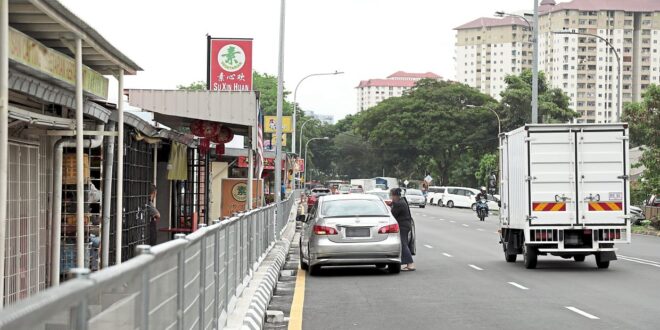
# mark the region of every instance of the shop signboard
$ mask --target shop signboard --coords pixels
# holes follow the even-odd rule
[[[216,91],[252,91],[252,47],[253,39],[213,38],[208,36],[207,53],[207,65],[208,81],[207,86],[209,90]]]
[[[228,178],[222,180],[221,205],[221,217],[230,216],[234,213],[243,212],[246,208],[247,196],[248,194],[247,179],[240,179]],[[253,179],[253,190],[252,207],[256,208],[261,206],[261,192],[263,188],[263,180],[257,179]]]
[[[271,148],[273,148],[273,150],[276,146],[276,134],[273,133],[271,139]],[[287,146],[287,134],[282,134],[282,146]]]
[[[263,162],[264,168],[264,170],[274,170],[274,165],[275,159],[273,158],[265,158]],[[243,156],[239,156],[237,159],[237,166],[241,168],[247,168],[248,164],[247,157]]]
[[[10,60],[35,70],[47,76],[54,78],[75,88],[76,80],[76,67],[75,60],[53,49],[49,48],[28,36],[10,27],[9,30],[9,58]],[[108,79],[101,74],[83,65],[83,90],[88,93],[92,94],[103,99],[107,99],[108,95]]]

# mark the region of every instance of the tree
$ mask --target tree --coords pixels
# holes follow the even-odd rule
[[[180,90],[193,91],[203,91],[207,90],[207,86],[206,82],[202,81],[195,81],[197,82],[193,82],[188,85],[177,85],[176,88]]]
[[[503,131],[510,131],[531,122],[532,78],[532,72],[526,68],[520,75],[509,75],[504,79],[508,86],[500,95],[502,97],[498,111],[501,115]],[[565,123],[580,115],[569,108],[569,98],[560,88],[550,88],[547,83],[544,72],[539,72],[539,102],[538,111],[540,123]]]
[[[278,81],[277,76],[270,75],[265,73],[260,73],[255,71],[253,75],[253,90],[258,91],[260,104],[263,110],[265,115],[276,115],[277,109],[277,101]],[[291,115],[293,111],[293,104],[285,99],[291,93],[285,89],[284,92],[283,115]]]
[[[466,164],[476,170],[477,160],[471,161],[470,156],[494,150],[497,142],[497,123],[488,110],[481,108],[465,108],[465,104],[482,105],[496,101],[475,89],[459,83],[430,80],[423,80],[418,82],[413,90],[401,97],[387,99],[376,106],[360,113],[353,118],[356,132],[367,140],[379,156],[379,165],[384,168],[388,176],[403,178],[426,173],[439,179],[438,184],[459,183],[474,183],[474,171],[466,170]]]
[[[630,142],[631,146],[641,146],[644,150],[639,162],[639,166],[644,166],[644,170],[639,181],[631,187],[633,202],[635,204],[640,204],[651,194],[660,195],[660,87],[654,84],[648,87],[644,94],[644,99],[642,103],[629,103],[624,107],[623,120],[629,124],[630,138]]]
[[[497,171],[498,165],[498,157],[496,153],[489,153],[484,155],[483,155],[479,161],[478,169],[475,174],[477,181],[478,185],[483,186],[488,186],[488,182],[491,172]]]

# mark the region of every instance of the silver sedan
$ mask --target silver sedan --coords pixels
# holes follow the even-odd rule
[[[398,224],[389,211],[386,205],[378,196],[363,194],[351,194],[347,195],[334,195],[322,196],[316,206],[310,212],[303,226],[300,242],[300,256],[301,268],[309,271],[311,276],[317,274],[322,266],[341,265],[375,265],[380,268],[388,268],[389,273],[399,273],[401,269],[401,244]]]

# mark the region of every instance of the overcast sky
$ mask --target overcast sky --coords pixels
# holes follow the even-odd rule
[[[298,90],[298,101],[302,108],[324,114],[334,114],[336,120],[356,111],[356,87],[361,79],[384,78],[395,71],[424,72],[430,71],[452,80],[455,74],[453,62],[455,35],[454,27],[481,16],[491,16],[495,10],[515,11],[529,9],[533,6],[533,0],[452,0],[287,0],[285,51],[285,87],[292,92],[299,80],[308,74],[338,70],[346,72],[343,76],[315,77],[304,82]],[[145,70],[126,79],[125,87],[165,89],[199,80],[205,80],[206,68],[206,34],[216,37],[254,38],[254,70],[275,75],[277,71],[279,12],[280,0],[188,0],[184,1],[156,0],[59,0],[66,6],[98,31],[121,51]],[[116,87],[112,87],[111,100],[116,98]]]

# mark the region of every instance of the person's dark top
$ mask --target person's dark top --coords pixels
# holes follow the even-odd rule
[[[409,207],[406,201],[402,198],[397,202],[393,202],[391,208],[391,212],[393,216],[394,216],[400,227],[412,228],[412,218]]]
[[[481,192],[479,193],[475,196],[476,203],[477,202],[479,202],[481,197],[483,197],[487,203],[488,200],[487,193],[486,194]]]

